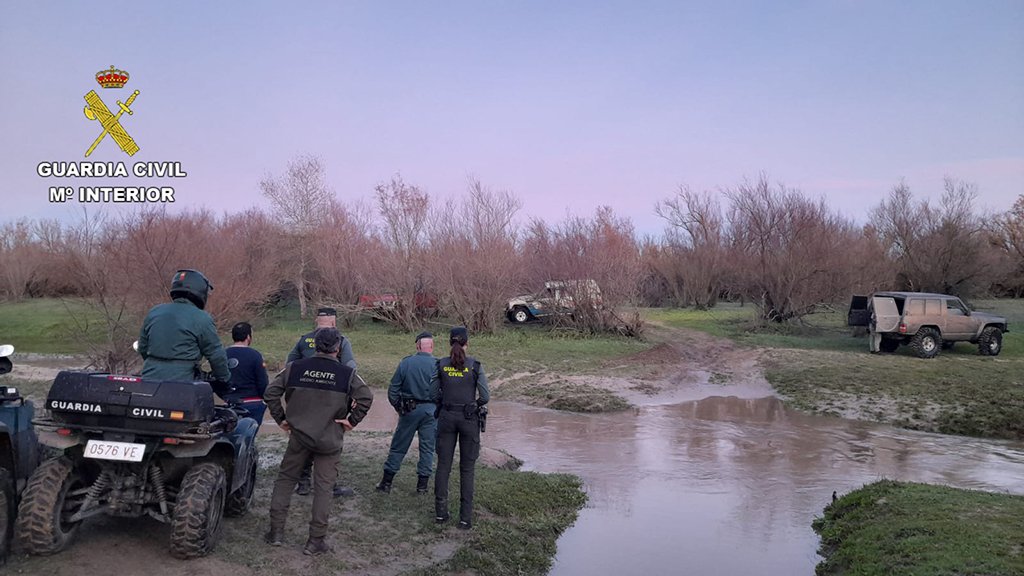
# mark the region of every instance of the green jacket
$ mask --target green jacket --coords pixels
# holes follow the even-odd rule
[[[346,419],[355,426],[364,418],[372,405],[373,395],[370,389],[354,370],[341,364],[336,356],[318,353],[311,357],[287,364],[284,370],[276,376],[267,389],[264,398],[271,415],[278,424],[286,420],[292,428],[292,432],[303,446],[316,453],[329,454],[342,450],[344,429],[336,420]]]
[[[432,402],[436,394],[432,381],[436,371],[437,361],[430,353],[420,352],[402,359],[397,368],[391,380],[388,390],[388,401],[396,409],[402,399],[414,399],[423,402]]]
[[[176,298],[171,302],[158,305],[152,308],[144,319],[138,341],[138,352],[144,358],[143,379],[191,382],[195,379],[196,369],[204,357],[208,359],[214,376],[218,380],[226,382],[231,379],[226,355],[211,316],[184,298]]]

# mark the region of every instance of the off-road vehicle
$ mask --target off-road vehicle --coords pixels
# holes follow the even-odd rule
[[[980,355],[996,356],[1000,353],[1002,346],[1002,333],[1009,331],[1005,317],[970,310],[958,297],[940,294],[911,292],[878,292],[868,297],[854,295],[848,315],[848,324],[852,326],[871,326],[873,331],[882,335],[880,349],[884,352],[895,352],[900,345],[910,345],[920,358],[934,358],[940,350],[952,348],[956,342],[969,342],[977,345]]]
[[[546,281],[542,290],[535,294],[529,294],[517,296],[508,301],[506,307],[506,316],[510,322],[520,324],[533,320],[555,315],[572,314],[579,303],[584,303],[598,307],[602,305],[601,291],[596,281],[592,280],[569,280],[567,281]]]
[[[31,554],[54,554],[69,545],[84,519],[101,514],[122,517],[148,516],[171,525],[170,550],[176,558],[202,557],[213,549],[219,536],[222,516],[239,516],[246,512],[251,501],[257,473],[256,422],[239,407],[215,406],[211,386],[207,381],[187,382],[149,381],[137,376],[66,371],[59,372],[45,400],[49,416],[35,420],[41,443],[63,453],[42,463],[30,478],[21,502],[15,532],[24,549]]]
[[[38,442],[32,423],[34,407],[31,401],[24,400],[15,387],[0,384],[0,563],[5,556],[11,539],[14,520],[17,510],[18,495],[38,463]],[[0,348],[0,375],[8,373],[13,369],[10,357],[14,350],[13,346],[3,344]]]

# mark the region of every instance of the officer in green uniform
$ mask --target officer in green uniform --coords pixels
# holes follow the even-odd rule
[[[316,332],[323,328],[336,328],[336,310],[331,307],[322,307],[317,310],[315,330],[302,335],[287,356],[286,362],[293,362],[305,358],[311,357],[315,354],[314,339]],[[313,462],[311,458],[303,468],[295,489],[296,493],[304,496],[309,494],[311,489],[311,475]],[[349,340],[342,335],[339,356],[340,362],[355,370],[357,367]],[[349,496],[354,495],[354,491],[348,487],[336,485],[333,491],[334,497]]]
[[[209,293],[214,288],[201,272],[189,269],[175,271],[170,290],[172,302],[157,305],[150,310],[143,322],[138,341],[138,351],[144,360],[142,375],[144,379],[189,382],[196,378],[199,365],[203,357],[208,358],[214,377],[224,383],[231,379],[226,355],[211,316],[204,310]]]
[[[344,433],[358,424],[366,415],[372,404],[373,393],[352,368],[338,361],[341,337],[336,328],[323,328],[314,335],[315,353],[313,357],[289,363],[268,387],[264,398],[270,413],[279,426],[290,435],[273,491],[270,506],[270,528],[264,539],[271,545],[282,545],[292,490],[307,459],[313,458],[313,497],[309,536],[303,552],[308,555],[318,555],[331,551],[325,540],[332,501],[332,490],[337,474],[337,467],[342,449]],[[287,411],[282,405],[282,396],[287,406]]]
[[[439,360],[435,378],[438,392],[438,429],[437,448],[438,466],[435,481],[435,519],[438,524],[449,520],[448,491],[449,476],[453,462],[456,441],[460,450],[460,529],[470,529],[472,525],[475,465],[480,452],[480,435],[483,418],[486,414],[484,406],[489,402],[489,391],[486,378],[480,362],[466,355],[468,344],[468,330],[463,327],[456,327],[450,331],[451,356]]]
[[[383,477],[376,490],[387,493],[391,491],[392,483],[411,444],[414,434],[419,436],[419,459],[417,469],[417,494],[426,494],[433,465],[434,448],[436,437],[436,422],[434,415],[436,408],[433,378],[436,373],[437,362],[433,355],[433,336],[428,332],[422,332],[416,338],[416,354],[403,358],[392,377],[388,391],[388,401],[400,415],[392,440],[388,457],[384,465]]]

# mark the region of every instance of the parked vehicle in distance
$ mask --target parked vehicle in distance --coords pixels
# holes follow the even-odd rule
[[[969,342],[978,346],[979,354],[989,356],[999,355],[1002,347],[1002,334],[1009,331],[1006,318],[982,312],[972,311],[956,296],[931,293],[886,291],[873,293],[870,297],[854,296],[848,314],[848,326],[869,326],[874,323],[873,331],[882,335],[880,349],[884,352],[895,352],[900,345],[910,345],[920,358],[932,358],[939,354],[940,350],[952,348],[956,342]]]
[[[360,295],[357,303],[360,308],[373,314],[375,319],[388,318],[394,315],[402,299],[398,294],[392,291],[385,291],[377,293],[368,293]],[[436,297],[426,292],[417,292],[413,298],[413,304],[418,313],[424,316],[431,317],[437,311],[438,305]]]
[[[559,315],[572,314],[580,302],[600,308],[603,304],[600,288],[594,279],[579,280],[550,281],[544,282],[544,288],[535,294],[520,295],[508,300],[506,307],[506,316],[511,323],[522,324],[532,320]]]

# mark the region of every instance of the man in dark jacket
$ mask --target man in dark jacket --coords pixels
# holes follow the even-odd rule
[[[336,478],[345,430],[350,430],[364,418],[372,403],[373,396],[371,391],[353,369],[339,362],[338,355],[342,338],[335,328],[323,328],[314,335],[315,353],[313,357],[289,363],[270,385],[264,398],[272,417],[290,437],[273,490],[270,507],[270,529],[264,539],[271,545],[283,545],[284,530],[293,488],[308,456],[314,459],[312,516],[304,554],[318,555],[331,551],[325,540],[332,501],[332,487]],[[287,404],[287,411],[282,405],[282,396]]]
[[[262,400],[269,382],[266,366],[262,354],[251,346],[253,338],[252,326],[247,322],[238,322],[232,328],[232,338],[234,343],[226,349],[228,359],[237,361],[231,368],[231,383],[213,390],[228,403],[239,405],[247,410],[252,417],[261,425],[266,406]]]
[[[316,332],[323,328],[336,328],[336,309],[329,307],[322,307],[317,310],[314,331],[302,335],[287,357],[285,362],[292,362],[313,356],[315,352],[314,341]],[[296,493],[304,496],[310,494],[311,484],[312,459],[309,459],[303,468],[295,489]],[[357,367],[349,340],[342,335],[338,356],[341,363],[355,370]],[[334,497],[349,496],[354,495],[354,491],[348,487],[336,485],[333,490]]]
[[[209,359],[214,378],[222,382],[228,382],[231,376],[226,356],[211,316],[204,311],[208,296],[213,287],[201,272],[189,269],[177,270],[172,280],[170,295],[172,302],[158,305],[151,309],[144,320],[138,340],[138,351],[144,360],[142,375],[144,379],[188,382],[195,380],[202,357]]]

